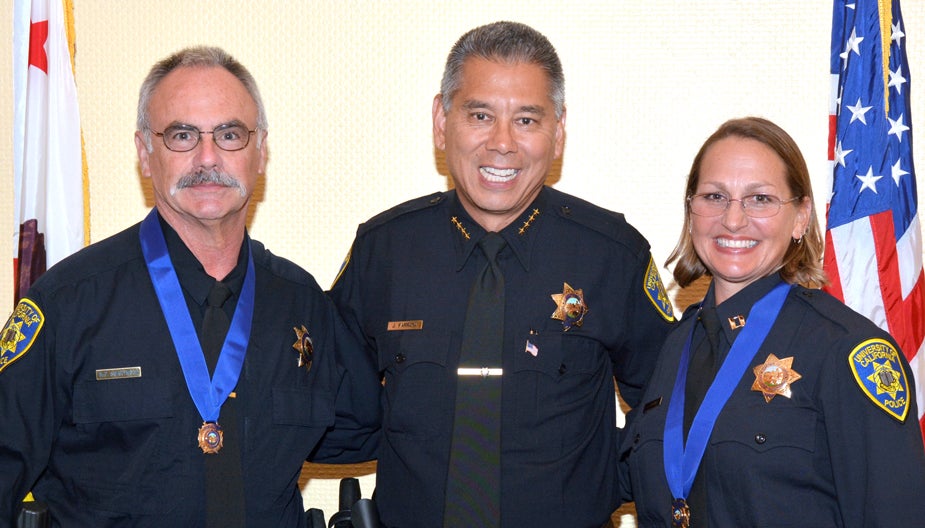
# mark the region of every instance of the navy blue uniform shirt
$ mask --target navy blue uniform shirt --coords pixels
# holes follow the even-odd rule
[[[541,526],[600,527],[619,504],[617,487],[617,437],[614,377],[626,402],[635,405],[653,368],[659,348],[674,318],[645,239],[619,215],[546,187],[534,203],[500,234],[508,241],[498,258],[505,285],[504,351],[494,367],[503,367],[501,443],[501,513],[503,526]],[[383,433],[378,465],[376,500],[385,526],[438,528],[442,523],[462,330],[472,281],[487,261],[475,245],[485,232],[462,209],[454,190],[413,200],[386,212],[361,225],[349,257],[331,292],[346,322],[365,343],[384,376]],[[558,307],[552,296],[563,292],[567,285],[582,292],[588,310],[581,325],[566,331],[561,321],[551,317]]]
[[[925,450],[918,424],[913,379],[909,366],[889,335],[825,292],[794,286],[768,335],[717,418],[692,488],[691,527],[832,527],[921,526],[925,520]],[[640,408],[634,409],[621,455],[630,469],[624,492],[634,495],[639,527],[671,527],[671,497],[663,465],[663,439],[666,416],[684,343],[697,321],[696,310],[691,308],[666,342]],[[899,351],[892,359],[883,353],[873,362],[895,373],[901,372],[908,383],[906,390],[880,389],[871,391],[896,412],[900,403],[908,405],[905,421],[900,421],[867,397],[850,366],[852,351],[869,347]],[[737,323],[748,322],[750,307],[781,281],[776,274],[752,284],[718,306],[722,330],[719,349],[721,362],[741,330]],[[772,393],[769,402],[754,383],[772,353],[779,360],[791,359],[789,368],[801,376],[789,384],[790,396]],[[693,351],[704,334],[699,329],[694,335]],[[861,373],[862,382],[877,381]],[[712,285],[705,302],[712,304]]]
[[[20,304],[3,333],[7,361],[0,373],[0,527],[12,526],[21,501],[28,491],[50,504],[55,526],[204,526],[204,455],[197,444],[197,432],[203,421],[188,392],[173,343],[143,259],[137,225],[74,254],[44,274]],[[304,513],[297,481],[304,460],[354,462],[374,457],[380,385],[373,365],[345,328],[334,307],[307,272],[266,250],[261,243],[248,239],[255,266],[256,290],[252,332],[233,403],[237,410],[247,527],[304,526]],[[203,271],[189,268],[198,264],[185,247],[169,246],[196,325],[201,320],[200,305],[209,285],[188,278]],[[299,367],[297,345],[303,327],[313,341],[312,368]],[[236,302],[241,278],[231,281]]]

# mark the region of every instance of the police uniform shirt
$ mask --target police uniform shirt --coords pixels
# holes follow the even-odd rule
[[[36,498],[49,503],[55,526],[203,526],[204,518],[203,453],[197,445],[197,432],[203,421],[189,394],[180,364],[143,257],[137,225],[73,255],[44,274],[21,303],[2,334],[19,340],[0,371],[0,511],[0,527],[11,526],[23,496],[31,489]],[[269,252],[258,242],[248,239],[255,266],[256,289],[252,331],[235,394],[247,527],[305,526],[304,510],[297,482],[303,460],[354,462],[374,458],[378,419],[378,376],[312,277],[301,268]],[[198,270],[180,269],[195,324],[201,319],[195,276]],[[180,266],[198,265],[195,260],[171,250],[172,260]],[[239,281],[231,280],[236,296],[240,292]],[[32,334],[35,322],[41,320],[40,330]]]
[[[848,363],[852,351],[882,339],[897,351],[894,340],[866,319],[823,291],[793,286],[776,321],[717,418],[689,497],[692,527],[758,526],[841,527],[880,526],[915,526],[925,519],[925,450],[918,425],[912,373],[900,350],[891,370],[901,362],[908,389],[880,397],[908,405],[906,420],[900,421],[874,403],[863,391]],[[663,463],[663,440],[666,416],[684,343],[697,321],[697,309],[691,308],[667,340],[641,405],[628,429],[621,456],[629,468],[629,487],[635,498],[639,526],[671,526],[671,498]],[[781,281],[776,274],[753,283],[717,307],[722,325],[718,362],[722,362],[749,317],[749,308]],[[801,377],[790,383],[790,397],[772,393],[769,402],[755,386],[757,374],[772,361],[770,354],[780,360],[793,359],[789,367]],[[713,285],[704,304],[712,303]],[[702,331],[694,333],[693,349]]]
[[[501,451],[501,505],[503,526],[543,526],[600,527],[618,506],[614,376],[627,403],[637,404],[673,317],[644,238],[620,216],[547,187],[517,220],[500,232],[508,244],[497,257],[505,283],[504,351],[493,368],[502,368]],[[376,499],[385,527],[441,527],[454,412],[458,361],[469,290],[486,260],[476,246],[484,231],[465,213],[454,191],[418,198],[379,215],[360,227],[347,262],[331,293],[347,324],[363,338],[385,377],[382,445],[378,463]],[[587,311],[581,324],[566,331],[562,321],[552,318],[558,307],[554,297],[569,288],[581,291]]]

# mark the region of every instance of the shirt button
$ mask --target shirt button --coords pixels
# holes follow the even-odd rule
[[[640,435],[637,433],[634,438],[634,444],[638,444],[640,440]]]
[[[558,371],[561,376],[567,372],[567,368],[565,364],[560,364]]]
[[[756,443],[760,445],[765,443],[767,440],[766,434],[760,433],[756,434],[754,439]]]
[[[405,361],[406,357],[403,353],[399,353],[395,355],[394,359],[396,363],[402,363]]]

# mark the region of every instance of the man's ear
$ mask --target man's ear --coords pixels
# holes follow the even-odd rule
[[[443,98],[441,94],[437,94],[434,99],[432,111],[433,121],[433,136],[434,146],[441,151],[445,150],[446,140],[445,141],[446,119],[446,115],[443,106]]]

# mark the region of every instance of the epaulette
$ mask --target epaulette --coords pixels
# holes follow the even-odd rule
[[[852,310],[844,311],[844,303],[821,289],[807,288],[797,284],[791,296],[799,299],[809,305],[811,309],[827,320],[846,331],[851,331],[858,328],[853,323],[858,322],[863,323],[868,322],[866,318],[857,313]],[[838,313],[838,317],[833,315]]]
[[[623,214],[608,210],[581,199],[551,188],[547,188],[549,192],[549,207],[561,218],[572,221],[607,237],[627,247],[634,254],[649,250],[650,246],[644,237],[631,225],[627,222]]]
[[[258,241],[253,239],[249,239],[252,254],[255,266],[265,268],[272,274],[281,279],[301,286],[318,287],[315,279],[313,275],[302,267],[286,258],[275,254]]]
[[[430,195],[424,196],[407,201],[380,213],[370,219],[359,226],[357,233],[359,235],[393,220],[401,216],[414,212],[436,206],[446,200],[446,193],[442,192],[438,192]]]

